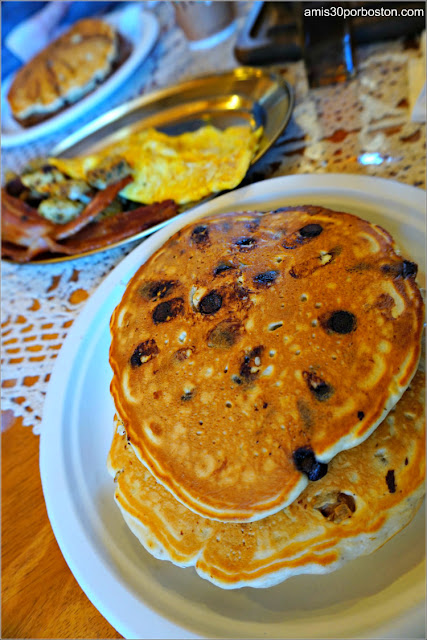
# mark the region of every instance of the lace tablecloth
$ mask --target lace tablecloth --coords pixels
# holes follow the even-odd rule
[[[296,97],[295,109],[290,123],[276,144],[249,173],[245,182],[295,173],[358,173],[392,179],[425,189],[425,125],[411,121],[411,68],[422,56],[418,40],[399,40],[371,45],[357,50],[358,72],[354,80],[346,84],[312,90],[308,89],[304,65],[301,61],[275,67],[294,86]],[[2,264],[2,409],[23,419],[23,424],[40,433],[44,399],[55,360],[70,327],[89,297],[103,279],[135,245],[131,244],[84,258],[49,265],[26,265]],[[233,55],[234,42],[245,13],[239,16],[236,31],[225,41],[207,51],[191,51],[182,32],[175,23],[172,3],[157,3],[153,8],[161,27],[158,43],[131,81],[98,110],[108,109],[127,99],[199,74],[233,68],[239,65]],[[30,158],[45,154],[61,139],[95,115],[88,114],[86,118],[53,135],[26,146],[3,151],[3,167],[19,170]]]

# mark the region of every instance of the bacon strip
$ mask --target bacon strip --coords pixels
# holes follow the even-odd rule
[[[19,199],[12,196],[2,189],[2,257],[8,257],[17,262],[27,262],[40,254],[48,252],[61,255],[73,255],[105,247],[136,234],[176,215],[179,208],[172,199],[117,214],[99,221],[94,221],[95,217],[104,209],[132,179],[127,177],[99,192],[78,217],[69,223],[62,225],[50,221],[41,216],[38,211]]]
[[[2,246],[2,256],[9,257],[19,262],[26,262],[42,252],[49,251],[58,251],[61,247],[49,236],[54,232],[56,225],[39,215],[37,211],[22,201],[9,195],[6,191],[2,189],[1,218]]]
[[[105,189],[97,193],[91,201],[79,215],[69,222],[63,225],[57,225],[59,228],[54,237],[57,240],[61,240],[77,233],[90,222],[111,203],[122,189],[134,179],[130,175],[110,185]]]
[[[177,204],[172,200],[167,200],[160,203],[156,203],[138,208],[127,212],[122,212],[101,221],[89,224],[77,234],[73,237],[66,240],[63,245],[65,250],[75,253],[90,251],[104,246],[108,246],[142,231],[159,223],[169,219],[177,214]]]
[[[41,237],[35,239],[31,245],[27,247],[18,246],[3,240],[1,245],[2,253],[2,258],[10,258],[16,262],[23,263],[28,262],[33,258],[42,253],[50,252],[53,253],[64,253],[63,248],[48,237]]]
[[[34,239],[48,235],[54,231],[55,225],[38,214],[37,210],[31,207],[24,202],[11,196],[2,188],[1,214],[2,213],[1,225],[2,239],[21,246],[28,247],[34,242]]]

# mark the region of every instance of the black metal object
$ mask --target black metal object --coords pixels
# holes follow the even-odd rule
[[[303,27],[303,9],[306,3],[298,2],[280,2],[268,1],[255,3],[237,40],[234,52],[237,59],[243,64],[258,65],[287,61],[296,61],[303,57],[304,32]],[[353,9],[364,8],[371,12],[392,9],[399,11],[403,9],[422,9],[423,15],[393,18],[386,16],[359,16],[348,19],[351,24],[354,45],[356,45],[414,35],[421,32],[426,26],[425,12],[426,6],[424,2],[341,2],[336,4],[343,8]],[[317,2],[309,5],[321,7],[323,3]]]

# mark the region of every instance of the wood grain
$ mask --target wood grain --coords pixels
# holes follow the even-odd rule
[[[39,437],[34,435],[30,427],[22,427],[22,420],[4,416],[1,453],[2,471],[2,521],[1,525],[2,545],[2,609],[1,638],[122,638],[95,608],[82,591],[68,567],[55,540],[48,518],[44,502],[39,471]]]

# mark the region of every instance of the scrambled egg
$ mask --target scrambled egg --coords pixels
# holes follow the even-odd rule
[[[236,187],[243,179],[254,156],[262,133],[262,127],[254,131],[245,126],[232,126],[222,131],[210,125],[197,130],[176,136],[169,136],[152,128],[142,130],[92,155],[68,159],[51,158],[49,162],[74,179],[87,179],[87,174],[111,159],[124,159],[130,166],[134,181],[124,188],[121,195],[133,201],[149,204],[172,198],[178,205],[197,201],[213,193]]]

